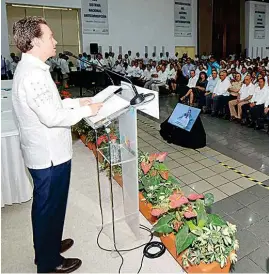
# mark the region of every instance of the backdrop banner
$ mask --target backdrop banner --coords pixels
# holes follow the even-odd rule
[[[254,13],[255,11],[254,18],[254,39],[265,39],[265,28],[266,22],[265,24],[266,16],[265,18],[266,10],[266,6],[261,4],[255,4],[255,6]]]
[[[83,33],[86,34],[109,34],[108,10],[108,0],[82,0],[82,15]]]
[[[174,0],[174,36],[177,37],[192,37],[192,0]]]

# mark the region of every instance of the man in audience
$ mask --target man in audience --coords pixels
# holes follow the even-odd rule
[[[245,78],[248,74],[247,68],[246,67],[242,67],[241,76],[242,76],[242,80],[243,82]]]
[[[188,57],[186,61],[186,63],[182,68],[182,70],[183,76],[187,78],[188,80],[190,77],[191,70],[194,70],[194,74],[195,72],[195,67],[192,63],[191,65],[191,58]]]
[[[212,98],[212,94],[218,81],[219,80],[217,71],[215,70],[212,71],[212,76],[208,78],[208,83],[206,88],[205,99],[204,98],[205,102],[206,102],[206,101],[211,99]],[[208,109],[207,111],[206,104],[204,104],[203,108],[203,112],[208,113],[209,111]],[[206,98],[209,97],[208,99]]]
[[[241,88],[238,94],[237,99],[229,101],[229,106],[231,118],[232,120],[237,119],[240,121],[241,121],[242,117],[242,106],[246,104],[248,104],[254,93],[255,88],[251,81],[251,77],[252,76],[249,75],[245,76],[245,83]],[[237,106],[237,113],[235,107],[235,106]]]
[[[220,78],[217,83],[214,89],[212,96],[207,96],[206,99],[206,106],[207,110],[211,110],[211,104],[213,105],[212,107],[212,111],[211,116],[216,116],[220,110],[220,106],[221,100],[223,96],[229,96],[228,88],[230,87],[230,82],[227,76],[227,70],[226,72],[225,70],[220,72],[219,77]]]
[[[194,70],[191,70],[190,73],[190,77],[188,81],[188,85],[186,85],[190,88],[194,88],[196,85],[198,78],[196,75]]]
[[[92,104],[90,98],[70,99],[62,100],[49,72],[49,66],[44,62],[50,57],[55,56],[57,43],[53,37],[53,33],[47,25],[45,19],[38,17],[27,17],[20,20],[13,25],[13,33],[16,46],[23,52],[21,61],[19,62],[13,82],[12,93],[13,106],[19,129],[21,146],[25,164],[28,168],[33,180],[34,185],[32,211],[32,222],[35,257],[38,273],[71,273],[80,267],[82,263],[80,259],[67,259],[61,256],[61,253],[69,249],[74,243],[73,239],[62,240],[63,229],[69,189],[71,170],[72,146],[72,140],[70,127],[84,118],[97,114],[102,104]]]
[[[145,53],[145,57],[143,59],[143,63],[144,65],[148,65],[149,62],[148,53]]]
[[[210,76],[212,75],[212,69],[215,68],[218,72],[220,68],[220,66],[213,55],[210,58],[207,68],[207,75]]]
[[[158,78],[154,80],[156,81],[152,83],[152,90],[154,90],[158,92],[160,87],[164,87],[166,85],[167,77],[166,67],[163,65],[162,64],[161,69],[158,73]]]

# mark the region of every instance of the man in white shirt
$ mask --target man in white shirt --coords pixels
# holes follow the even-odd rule
[[[159,88],[166,85],[167,77],[166,67],[163,64],[161,68],[161,69],[158,73],[158,77],[152,85],[152,90],[159,92]]]
[[[241,88],[238,94],[237,99],[229,101],[229,106],[231,118],[233,121],[233,119],[237,119],[241,120],[242,118],[242,106],[249,103],[249,101],[252,97],[254,93],[255,87],[252,83],[251,81],[251,77],[252,76],[249,75],[245,76],[245,83]],[[238,114],[236,111],[235,107],[237,104]]]
[[[258,87],[255,88],[255,91],[252,97],[248,106],[249,106],[249,111],[251,119],[250,123],[247,125],[250,127],[254,127],[257,129],[263,128],[258,124],[258,119],[262,117],[265,110],[268,106],[268,97],[269,95],[268,86],[265,85],[265,79],[261,77],[258,81]]]
[[[206,96],[206,109],[209,110],[211,109],[211,103],[212,105],[212,111],[211,115],[213,116],[217,115],[219,110],[220,110],[222,97],[225,96],[229,96],[228,88],[230,87],[230,82],[228,77],[227,76],[227,71],[224,70],[220,72],[219,77],[220,78],[217,83],[212,94],[212,96]]]
[[[72,145],[72,140],[70,127],[85,117],[96,115],[101,107],[101,104],[91,104],[91,98],[69,99],[61,100],[58,90],[50,75],[49,68],[45,61],[56,54],[56,42],[50,29],[44,19],[39,17],[27,17],[16,22],[13,27],[14,40],[16,45],[22,52],[22,58],[17,67],[13,83],[12,92],[13,107],[19,128],[21,147],[25,163],[33,179],[34,189],[33,193],[32,218],[33,235],[35,254],[35,261],[38,273],[52,272],[57,273],[66,273],[75,271],[81,264],[81,260],[64,258],[59,254],[70,248],[73,244],[73,240],[69,239],[62,241],[62,237],[71,171]]]
[[[190,78],[189,78],[187,86],[190,88],[196,87],[196,82],[197,84],[198,77],[196,77],[195,70],[191,70],[190,73]]]

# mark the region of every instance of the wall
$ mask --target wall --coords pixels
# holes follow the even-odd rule
[[[204,51],[205,53],[209,55],[212,51],[212,35],[213,29],[212,31],[213,23],[213,0],[199,0],[199,23],[198,21],[199,27],[199,54],[203,54]]]
[[[252,58],[269,56],[269,3],[264,3],[253,1],[247,1],[245,4],[245,19],[246,39],[246,43],[247,55]],[[266,21],[265,34],[265,39],[254,39],[254,10],[255,4],[261,4],[266,5],[266,14],[265,19],[266,17],[265,23]]]
[[[192,16],[193,20],[193,35],[191,38],[181,37],[174,37],[174,0],[112,0],[108,0],[109,16],[109,35],[100,35],[82,34],[81,36],[83,51],[89,52],[89,47],[90,43],[98,43],[102,48],[103,52],[108,50],[109,45],[113,47],[113,50],[117,55],[119,46],[123,46],[123,54],[130,49],[134,53],[138,51],[143,54],[145,50],[145,46],[148,46],[149,55],[151,54],[155,45],[157,48],[157,52],[161,52],[163,45],[166,51],[173,53],[175,46],[192,46],[197,47],[197,0],[193,0],[193,12]],[[6,3],[53,6],[60,7],[81,8],[81,1],[77,0],[6,0]]]
[[[9,45],[8,34],[7,17],[6,10],[6,6],[4,1],[1,1],[1,55],[5,56],[3,57],[8,57],[10,54]]]

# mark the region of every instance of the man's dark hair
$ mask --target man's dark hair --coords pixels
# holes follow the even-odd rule
[[[13,34],[15,43],[17,47],[20,51],[24,53],[27,52],[33,48],[32,42],[34,38],[40,38],[42,35],[41,26],[39,25],[43,24],[47,25],[47,23],[45,19],[41,17],[33,16],[29,16],[31,17],[26,17],[18,21],[13,24]]]

